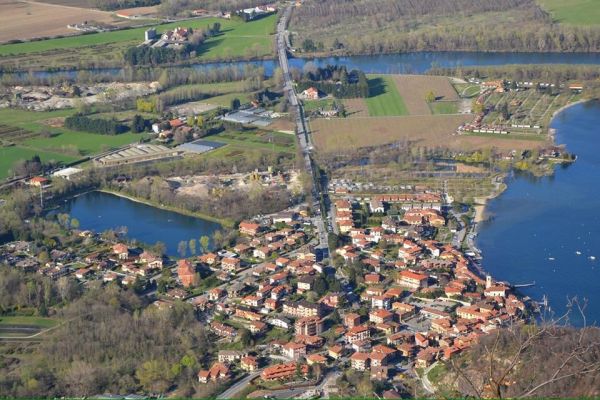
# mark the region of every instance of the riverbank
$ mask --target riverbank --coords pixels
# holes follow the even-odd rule
[[[233,228],[235,225],[235,221],[227,218],[220,218],[196,212],[193,212],[176,207],[168,206],[151,201],[130,196],[113,190],[103,188],[95,190],[96,191],[109,194],[129,200],[138,203],[154,207],[160,209],[177,213],[183,215],[198,218],[212,222],[214,222],[228,228]]]

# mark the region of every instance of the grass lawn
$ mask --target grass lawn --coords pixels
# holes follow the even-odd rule
[[[473,97],[479,94],[480,92],[480,86],[475,84],[471,84],[467,83],[468,84],[454,84],[454,86],[459,96],[468,98]]]
[[[0,316],[0,326],[13,325],[27,325],[36,326],[42,328],[49,328],[54,326],[59,322],[53,319],[48,318],[29,316]]]
[[[227,19],[213,18],[197,19],[166,24],[156,26],[159,33],[180,26],[196,28],[203,28],[217,22],[221,24],[221,34],[211,38],[205,42],[204,51],[201,51],[200,58],[214,59],[223,57],[230,53],[232,58],[258,52],[263,55],[272,53],[272,35],[275,29],[276,15],[272,15],[255,21],[246,23],[239,19],[225,20]],[[18,55],[55,50],[80,48],[107,45],[117,43],[127,43],[131,46],[143,42],[144,31],[150,27],[139,28],[99,33],[16,44],[8,44],[0,46],[0,56]]]
[[[304,103],[304,107],[305,111],[309,112],[317,110],[321,108],[326,109],[330,109],[334,101],[333,99],[322,99],[318,100],[305,100]]]
[[[45,125],[43,121],[53,118],[64,117],[73,114],[75,110],[63,110],[47,112],[38,112],[14,109],[1,109],[0,114],[0,120],[4,125],[15,126],[34,132],[40,132],[43,128],[53,133],[52,137],[33,137],[18,143],[14,146],[8,147],[0,147],[0,179],[4,179],[9,176],[9,171],[16,161],[30,158],[38,154],[43,161],[56,160],[54,161],[72,162],[84,156],[91,155],[112,148],[118,147],[139,141],[143,134],[126,133],[112,136],[73,131],[62,128],[55,128]]]
[[[537,0],[541,7],[550,13],[555,21],[562,23],[574,25],[600,25],[600,0]]]
[[[366,100],[367,105],[370,116],[395,116],[408,115],[408,110],[403,100],[398,91],[395,83],[391,77],[383,75],[369,75],[368,79],[369,87],[369,96]]]
[[[19,146],[13,146],[11,147],[0,147],[0,181],[12,176],[11,170],[17,161],[26,159],[30,159],[36,155],[40,156],[42,162],[55,161],[71,162],[76,160],[79,157],[75,157],[57,153],[36,150],[28,148],[24,148]]]
[[[458,103],[456,102],[434,102],[429,104],[430,107],[433,114],[456,114],[458,111]]]
[[[209,98],[203,101],[203,103],[224,107],[228,107],[227,108],[231,106],[231,101],[236,98],[239,99],[242,104],[248,103],[250,100],[250,93],[229,93]]]

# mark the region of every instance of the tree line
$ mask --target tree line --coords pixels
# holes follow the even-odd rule
[[[94,5],[98,8],[105,11],[113,11],[128,8],[141,7],[152,6],[160,4],[162,2],[159,0],[95,0]]]
[[[65,128],[80,131],[90,132],[103,135],[117,135],[127,131],[128,127],[120,123],[114,118],[109,119],[95,118],[91,118],[80,114],[76,114],[65,118],[64,124]]]

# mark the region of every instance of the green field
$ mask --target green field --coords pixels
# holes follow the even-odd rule
[[[555,21],[562,23],[574,25],[600,25],[600,0],[537,0],[541,7],[550,13]]]
[[[370,116],[397,116],[408,115],[408,110],[402,98],[399,93],[394,81],[390,76],[380,75],[368,75],[369,91],[369,96],[366,100],[366,102]]]
[[[54,326],[58,323],[55,319],[39,317],[29,316],[0,316],[0,326],[15,325],[26,325],[35,326],[41,328],[49,328]]]
[[[0,114],[0,120],[4,125],[16,126],[34,132],[39,132],[44,128],[52,133],[52,137],[43,137],[39,136],[27,139],[9,147],[0,147],[0,180],[4,179],[10,175],[9,171],[17,161],[39,155],[43,162],[54,160],[55,161],[71,162],[86,156],[139,141],[143,134],[126,133],[112,136],[73,131],[67,129],[50,127],[44,124],[45,120],[52,118],[63,117],[73,114],[75,110],[64,110],[48,112],[37,112],[13,109],[1,109]]]
[[[321,99],[319,100],[305,100],[303,106],[304,104],[304,110],[308,112],[314,111],[322,108],[327,110],[331,109],[332,106],[334,102],[333,99]]]
[[[240,53],[248,48],[252,48],[256,44],[262,45],[269,44],[268,51],[272,50],[270,44],[276,20],[276,14],[259,20],[247,23],[237,19],[229,20],[216,18],[197,19],[155,26],[159,32],[181,26],[196,28],[203,28],[217,22],[221,24],[221,34],[207,40],[205,44],[206,50],[203,54],[214,58],[223,53],[229,48],[234,53]],[[0,46],[0,56],[24,54],[62,49],[69,49],[110,44],[122,42],[131,42],[132,45],[142,43],[144,36],[144,31],[150,27],[139,28],[61,38],[14,44],[7,44]]]
[[[429,104],[431,110],[433,114],[454,114],[458,113],[458,103],[453,101],[451,101],[453,102],[447,101],[445,102],[434,102]]]

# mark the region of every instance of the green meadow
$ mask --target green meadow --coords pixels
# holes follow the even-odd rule
[[[600,0],[537,0],[541,7],[550,13],[555,21],[566,24],[583,26],[600,25]]]
[[[383,75],[369,75],[368,79],[369,89],[369,96],[366,100],[366,102],[370,116],[395,116],[408,115],[408,110],[400,94],[392,77]]]

